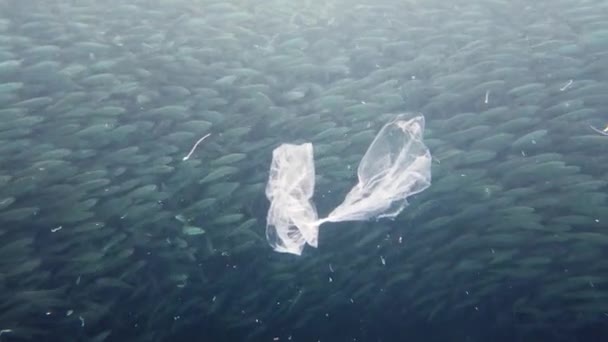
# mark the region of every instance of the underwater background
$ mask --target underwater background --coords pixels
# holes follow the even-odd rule
[[[453,0],[203,0],[0,0],[0,341],[108,341],[310,341],[314,342],[467,341],[608,341],[608,0]],[[269,206],[265,191],[273,149],[283,143],[313,142],[316,171],[315,204],[321,217],[333,209],[357,181],[357,165],[380,128],[400,113],[423,114],[426,121],[424,141],[433,156],[431,187],[408,199],[409,204],[396,219],[323,224],[317,249],[307,247],[301,256],[274,252],[266,240],[266,217]]]

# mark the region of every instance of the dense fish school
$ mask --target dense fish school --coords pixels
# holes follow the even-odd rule
[[[608,341],[608,1],[423,0],[200,0],[26,0],[0,2],[0,341],[372,341]],[[410,205],[394,220],[328,223],[320,230],[320,249],[306,249],[302,256],[275,253],[265,240],[267,202],[264,193],[273,149],[283,142],[314,144],[316,175],[315,204],[324,217],[356,182],[357,165],[380,127],[400,113],[422,113],[426,120],[425,141],[432,155],[433,183],[427,190],[408,199]]]

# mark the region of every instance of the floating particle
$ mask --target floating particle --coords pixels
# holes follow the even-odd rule
[[[190,157],[194,152],[200,143],[205,140],[205,139],[211,135],[211,133],[208,133],[197,141],[192,148],[188,154],[184,157],[183,158],[184,161],[188,160]]]
[[[567,84],[560,88],[560,91],[564,91],[568,89],[573,82],[572,78],[571,80],[569,80]]]
[[[590,125],[589,127],[596,132],[605,136],[608,136],[608,125],[602,130],[599,129],[595,127]]]

